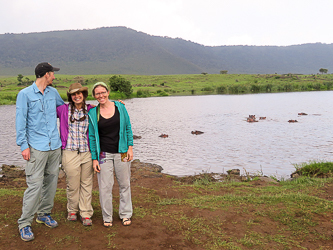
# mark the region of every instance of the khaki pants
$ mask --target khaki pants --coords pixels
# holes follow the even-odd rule
[[[91,156],[91,152],[78,153],[78,151],[62,150],[62,166],[64,171],[66,175],[67,189],[67,211],[71,213],[75,213],[79,212],[81,217],[86,218],[86,217],[91,218],[93,214],[93,209],[91,204],[92,198],[93,176],[93,170]]]

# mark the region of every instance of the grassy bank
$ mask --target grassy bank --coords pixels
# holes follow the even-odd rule
[[[258,93],[284,92],[301,91],[310,91],[331,90],[333,87],[333,74],[315,75],[303,75],[287,74],[283,75],[273,74],[257,75],[207,74],[198,74],[195,75],[121,75],[127,80],[131,82],[133,89],[132,97],[168,96],[171,95],[196,95],[219,94],[235,94]],[[85,75],[81,76],[73,75],[64,75],[56,74],[56,79],[53,84],[58,90],[62,97],[66,99],[66,91],[71,83],[78,81],[78,77],[81,77],[84,84],[90,89],[95,82],[102,81],[107,82],[112,75]],[[26,86],[18,85],[17,77],[0,77],[0,104],[14,104],[18,91]],[[126,97],[119,93],[111,93],[111,99],[125,99]],[[23,83],[27,82],[29,84],[35,79],[34,76],[24,76]]]
[[[115,219],[113,228],[109,229],[103,228],[97,190],[93,192],[93,200],[94,214],[92,227],[84,227],[79,223],[73,223],[66,220],[66,194],[65,189],[58,189],[55,200],[53,215],[60,225],[58,229],[45,229],[45,226],[34,223],[33,228],[38,236],[34,241],[26,243],[19,240],[17,231],[16,222],[21,212],[21,201],[24,190],[20,188],[6,188],[0,189],[0,195],[2,202],[0,206],[0,219],[2,223],[0,230],[0,241],[5,243],[12,242],[13,249],[19,248],[40,249],[58,249],[62,248],[83,249],[105,249],[109,248],[118,249],[330,249],[333,245],[332,237],[333,217],[333,179],[329,173],[332,173],[332,166],[324,178],[301,176],[293,181],[263,182],[254,177],[252,181],[236,182],[231,179],[220,182],[208,181],[207,175],[203,174],[192,183],[185,180],[168,176],[146,175],[136,176],[132,183],[132,192],[134,211],[132,227],[124,227]],[[117,192],[114,192],[114,217],[117,218],[119,197]],[[320,163],[315,168],[320,168],[324,165]]]

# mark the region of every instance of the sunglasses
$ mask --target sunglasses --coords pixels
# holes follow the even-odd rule
[[[71,96],[73,96],[80,95],[82,93],[79,91],[76,92],[71,94]]]
[[[82,117],[78,119],[74,118],[73,113],[70,117],[70,122],[73,123],[76,121],[84,121],[86,119],[86,115],[85,115]]]

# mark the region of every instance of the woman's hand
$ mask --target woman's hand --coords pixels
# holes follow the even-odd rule
[[[100,166],[98,160],[93,160],[93,167],[94,171],[99,173],[100,171]]]
[[[127,153],[127,161],[129,161],[133,160],[133,146],[129,146]]]

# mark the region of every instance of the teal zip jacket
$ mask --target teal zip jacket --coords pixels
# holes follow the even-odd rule
[[[124,105],[119,102],[115,101],[115,104],[119,111],[120,115],[120,124],[119,139],[119,143],[118,147],[119,153],[126,153],[129,146],[133,146],[133,135],[131,127],[130,119],[126,109]],[[100,145],[99,135],[98,128],[98,123],[100,112],[100,107],[99,105],[94,108],[90,109],[88,113],[89,121],[89,142],[92,158],[92,160],[100,160],[100,152],[101,154]]]

